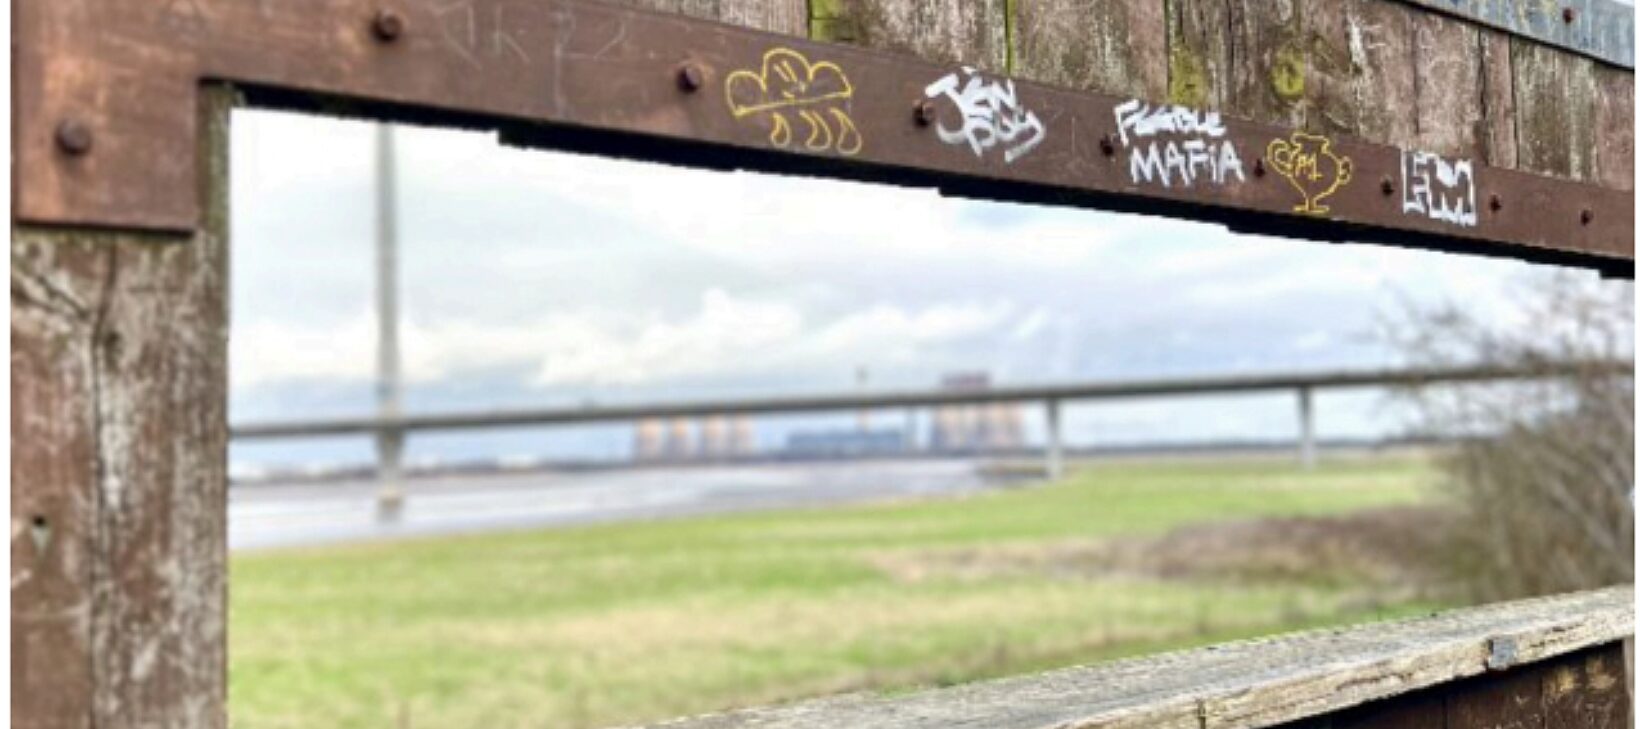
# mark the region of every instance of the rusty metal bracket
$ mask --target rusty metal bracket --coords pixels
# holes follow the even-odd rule
[[[859,48],[820,43],[583,0],[194,0],[19,0],[14,9],[15,215],[29,223],[188,231],[198,223],[195,97],[202,83],[232,82],[253,102],[501,129],[505,141],[715,167],[739,167],[941,187],[954,194],[1117,209],[1221,222],[1241,230],[1333,240],[1362,240],[1572,263],[1633,275],[1633,193],[1349,139],[1327,137],[1175,107],[1061,89]]]

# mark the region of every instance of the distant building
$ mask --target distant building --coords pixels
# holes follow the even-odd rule
[[[649,418],[638,422],[635,429],[633,453],[634,460],[641,462],[650,462],[662,460],[665,456],[664,425],[659,419]]]
[[[730,427],[728,420],[725,416],[718,415],[705,418],[701,421],[700,430],[700,441],[698,445],[698,451],[700,456],[707,459],[720,459],[732,456],[731,447]]]
[[[756,449],[755,441],[752,428],[748,417],[744,415],[736,415],[730,419],[730,452],[733,456],[742,457],[754,455]]]
[[[969,453],[1012,450],[1021,447],[1024,440],[1021,404],[1010,402],[977,404],[941,406],[935,409],[929,440],[931,451],[942,453]],[[990,376],[982,371],[947,374],[941,381],[941,390],[971,392],[990,390]]]
[[[675,418],[670,421],[666,434],[663,447],[663,457],[667,460],[679,461],[691,458],[697,453],[691,431],[690,422],[687,418]]]
[[[793,458],[843,458],[900,454],[906,451],[907,440],[905,432],[896,429],[874,430],[862,430],[855,428],[799,431],[788,434],[781,456]]]

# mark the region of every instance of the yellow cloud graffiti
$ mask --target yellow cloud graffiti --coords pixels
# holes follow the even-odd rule
[[[767,114],[771,127],[768,141],[776,147],[787,148],[793,144],[792,122],[787,115],[792,112],[805,126],[805,136],[801,143],[803,148],[816,152],[834,151],[843,155],[853,155],[861,149],[864,140],[845,109],[846,103],[852,97],[853,89],[842,69],[830,61],[810,62],[802,53],[786,48],[774,48],[764,54],[759,72],[741,69],[729,74],[725,80],[725,91],[729,109],[736,119]]]
[[[1333,153],[1331,146],[1333,141],[1325,137],[1295,131],[1289,138],[1272,140],[1267,147],[1267,158],[1271,167],[1290,182],[1303,195],[1303,203],[1294,207],[1294,212],[1313,215],[1324,215],[1330,212],[1330,207],[1319,203],[1352,181],[1353,164],[1350,158]]]

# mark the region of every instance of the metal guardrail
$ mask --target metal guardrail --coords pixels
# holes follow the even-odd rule
[[[1269,391],[1385,387],[1543,377],[1558,372],[1553,368],[1466,367],[1462,368],[1353,370],[1067,383],[995,387],[971,390],[938,389],[833,393],[788,396],[541,408],[410,415],[387,419],[370,416],[320,420],[246,423],[231,426],[230,435],[237,439],[292,438],[417,431],[479,429],[723,415],[814,412],[1013,402],[1053,402]]]
[[[732,415],[815,412],[982,404],[1004,402],[1043,402],[1046,416],[1045,473],[1052,479],[1063,474],[1062,402],[1293,390],[1297,395],[1299,435],[1298,456],[1305,468],[1313,465],[1316,458],[1313,394],[1315,390],[1369,387],[1397,387],[1561,376],[1594,368],[1633,372],[1633,363],[1549,363],[1533,367],[1476,366],[1452,368],[1352,370],[1026,385],[967,390],[941,389],[830,393],[788,396],[467,412],[240,424],[230,428],[231,438],[242,439],[304,438],[368,434],[394,447],[380,449],[384,474],[397,472],[394,456],[407,432],[482,429]]]

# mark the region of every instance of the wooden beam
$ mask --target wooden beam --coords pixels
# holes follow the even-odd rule
[[[227,223],[227,93],[219,90],[202,95],[200,118],[202,226],[191,238],[145,234],[14,228],[12,244],[12,513],[12,594],[12,726],[21,728],[138,727],[216,728],[226,726],[225,702]]]
[[[1289,635],[890,697],[859,694],[765,709],[752,709],[666,723],[667,729],[945,729],[958,726],[998,729],[1218,729],[1273,726],[1303,720],[1512,667],[1531,665],[1588,649],[1615,645],[1633,633],[1633,587],[1626,585],[1603,590],[1454,611],[1425,618]],[[1602,681],[1621,674],[1621,652],[1614,663],[1598,669]]]

